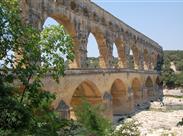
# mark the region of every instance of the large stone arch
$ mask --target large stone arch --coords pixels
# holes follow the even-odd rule
[[[125,68],[126,66],[126,60],[125,51],[125,47],[123,41],[119,38],[115,40],[115,45],[116,45],[119,57],[118,60],[118,64],[119,68]]]
[[[76,38],[78,34],[77,35],[77,31],[73,22],[65,15],[61,13],[50,13],[50,14],[48,13],[47,17],[46,15],[43,21],[42,22],[42,27],[47,18],[49,18],[49,17],[54,19],[55,20],[60,24],[64,26],[64,29],[68,35],[69,34],[72,38],[72,40],[74,48],[73,49],[75,54],[75,58],[73,62],[70,62],[69,67],[70,68],[79,68],[81,64],[81,57],[80,59],[81,55],[79,49],[80,43],[78,39],[79,38]]]
[[[133,97],[135,106],[140,103],[141,99],[142,101],[142,96],[141,83],[139,79],[138,78],[134,78],[132,81],[131,87],[133,92]]]
[[[70,103],[71,109],[71,118],[75,118],[75,117],[74,113],[73,108],[81,104],[83,101],[84,100],[88,101],[89,103],[93,105],[102,104],[102,97],[100,92],[96,85],[93,82],[86,80],[84,81],[78,85],[78,86],[75,90],[73,95],[72,96]]]
[[[128,107],[129,108],[128,98],[128,94],[127,89],[123,81],[119,79],[116,79],[113,83],[111,87],[112,103],[113,115],[119,115],[127,113],[129,111]]]
[[[96,27],[92,27],[90,33],[89,32],[88,37],[91,32],[94,36],[97,42],[100,55],[99,60],[99,64],[100,68],[107,68],[109,66],[108,61],[108,49],[106,44],[106,40],[103,33],[100,29]]]
[[[152,79],[149,75],[146,79],[145,84],[145,86],[147,93],[148,100],[149,98],[151,101],[154,96],[154,88]]]

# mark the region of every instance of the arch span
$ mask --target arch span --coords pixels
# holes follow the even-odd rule
[[[112,103],[113,115],[118,115],[123,114],[128,112],[128,107],[129,109],[128,104],[129,104],[128,101],[128,93],[125,85],[122,80],[118,79],[116,79],[113,83],[111,87]]]
[[[102,104],[102,97],[100,92],[94,83],[90,81],[86,80],[87,81],[83,81],[75,90],[71,100],[70,105],[72,107],[71,110],[71,118],[75,119],[74,111],[73,108],[79,105],[84,101],[82,100],[85,100],[91,104],[93,105]]]

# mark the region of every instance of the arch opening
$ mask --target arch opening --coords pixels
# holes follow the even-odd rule
[[[143,63],[144,67],[144,70],[148,70],[149,69],[148,62],[148,53],[147,49],[144,49],[144,65]]]
[[[162,58],[158,52],[157,56],[156,61],[156,69],[157,71],[161,71],[162,67],[163,62],[162,64]]]
[[[125,68],[126,66],[126,61],[125,52],[125,48],[123,43],[121,39],[117,39],[113,45],[114,49],[113,47],[113,57],[115,60],[115,64],[116,64],[118,68]]]
[[[118,54],[118,50],[116,45],[114,42],[113,47],[112,57],[113,55],[112,60],[112,67],[115,68],[119,68],[119,63],[120,59]]]
[[[96,40],[94,35],[91,33],[90,33],[88,38],[87,51],[87,63],[86,61],[87,68],[98,68],[100,67],[99,62],[100,52],[99,54],[98,44]]]
[[[137,47],[135,46],[134,46],[130,48],[129,57],[130,57],[129,60],[129,67],[132,69],[139,69],[139,51]]]
[[[153,96],[154,98],[154,93],[153,82],[151,78],[152,77],[148,77],[146,80],[145,85],[147,92],[147,97],[151,99]]]
[[[153,52],[152,51],[151,58],[151,69],[154,70],[155,70],[157,62],[157,55]]]
[[[42,24],[42,28],[48,27],[52,25],[57,25],[59,24],[64,26],[64,28],[65,32],[71,36],[74,48],[75,58],[73,62],[70,62],[66,61],[66,67],[69,68],[79,68],[81,63],[80,62],[80,57],[79,46],[79,42],[77,38],[76,38],[77,36],[76,31],[74,26],[71,22],[66,16],[58,14],[59,15],[56,14],[52,15],[51,15],[46,18]]]
[[[111,88],[112,102],[113,115],[119,115],[127,113],[129,110],[128,95],[126,87],[124,83],[120,79],[116,79],[113,83]]]
[[[138,78],[134,78],[132,82],[132,86],[133,94],[134,102],[135,106],[140,103],[142,99],[142,95],[141,84]]]
[[[99,90],[98,89],[94,83],[90,81],[83,81],[75,90],[70,103],[71,107],[71,115],[70,115],[72,119],[76,119],[74,112],[74,108],[77,107],[77,106],[82,104],[83,100],[85,100],[91,104],[93,105],[97,105],[102,104],[102,97]]]
[[[94,27],[95,28],[92,28],[90,33],[92,33],[96,40],[98,47],[99,53],[100,55],[98,59],[100,69],[101,68],[107,68],[109,66],[108,55],[108,49],[106,44],[106,40],[103,34],[99,29]]]

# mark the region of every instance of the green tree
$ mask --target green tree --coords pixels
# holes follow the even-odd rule
[[[172,69],[168,66],[165,66],[162,73],[162,77],[163,85],[164,87],[173,88],[175,87],[176,79],[176,75]]]
[[[60,121],[57,117],[50,105],[53,100],[54,100],[55,96],[44,90],[42,90],[43,85],[42,80],[47,74],[51,75],[59,83],[59,77],[64,75],[65,60],[69,61],[73,60],[74,55],[73,50],[72,41],[69,35],[64,32],[63,26],[57,25],[46,28],[41,32],[31,27],[22,23],[20,15],[19,4],[17,0],[1,0],[0,3],[0,91],[0,130],[5,132],[0,134],[7,135],[9,134],[14,135],[57,135],[57,131],[60,127]],[[14,84],[15,81],[19,83],[18,84]],[[17,86],[21,86],[22,90]]]
[[[183,72],[182,72],[176,75],[176,86],[179,87],[183,87]]]

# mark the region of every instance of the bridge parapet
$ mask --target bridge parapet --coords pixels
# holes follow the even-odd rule
[[[70,69],[65,71],[65,75],[74,75],[89,74],[102,74],[100,73],[104,74],[117,73],[131,73],[146,74],[153,74],[158,75],[159,73],[159,72],[151,70],[147,71],[141,70],[136,70],[124,68],[115,69],[117,68],[113,69],[100,69],[102,68],[94,69],[90,69],[86,68],[88,69]]]

